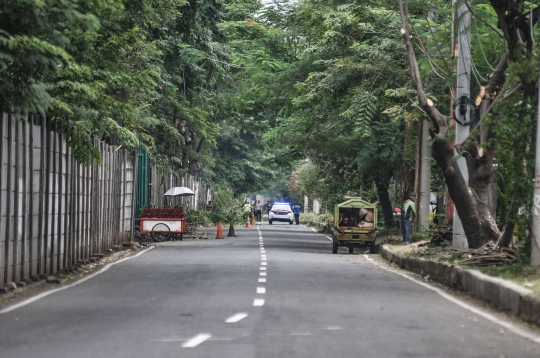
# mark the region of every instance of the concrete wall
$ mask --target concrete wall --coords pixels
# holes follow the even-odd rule
[[[86,166],[76,161],[66,139],[56,131],[51,121],[43,117],[31,116],[26,120],[19,120],[5,114],[0,114],[0,228],[0,279],[3,285],[13,282],[17,283],[60,271],[125,241],[130,241],[133,226],[134,180],[136,154],[95,140],[94,145],[99,148],[102,156],[101,163],[94,162]]]

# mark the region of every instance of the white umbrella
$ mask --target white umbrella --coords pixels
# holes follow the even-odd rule
[[[170,189],[163,195],[168,196],[186,196],[195,195],[193,191],[190,189],[186,187],[174,187]]]

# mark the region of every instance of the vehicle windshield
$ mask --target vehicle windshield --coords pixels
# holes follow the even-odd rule
[[[291,206],[285,205],[274,205],[272,209],[273,210],[291,210],[290,207]]]

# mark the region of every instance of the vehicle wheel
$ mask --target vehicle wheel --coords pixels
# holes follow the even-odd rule
[[[292,225],[293,223],[293,221],[289,221],[289,224]]]
[[[269,224],[272,225],[272,220],[269,220]]]
[[[334,240],[332,248],[332,252],[333,254],[337,254],[338,248],[338,243],[339,242],[335,241]]]
[[[353,254],[354,252],[354,247],[349,247],[349,254]]]
[[[159,242],[165,241],[165,240],[169,239],[170,235],[170,229],[168,225],[161,223],[157,223],[152,229],[151,235],[154,241]]]
[[[375,254],[378,253],[378,249],[376,244],[375,246],[375,243],[372,243],[370,246],[370,252],[371,254]]]

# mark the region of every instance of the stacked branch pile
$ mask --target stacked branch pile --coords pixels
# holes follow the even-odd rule
[[[451,248],[451,250],[455,251],[468,258],[455,263],[462,265],[487,266],[500,265],[512,264],[518,261],[517,255],[516,251],[510,248],[496,246],[491,240],[490,242],[477,249],[463,249]]]

